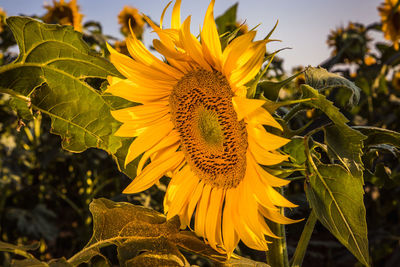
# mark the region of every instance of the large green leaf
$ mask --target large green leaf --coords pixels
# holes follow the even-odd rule
[[[368,146],[373,146],[377,145],[386,144],[394,146],[398,148],[400,148],[400,133],[391,130],[374,127],[368,126],[353,126],[352,128],[357,130],[359,131],[368,137],[365,141],[365,145]]]
[[[366,212],[363,203],[363,195],[364,193],[362,181],[358,179],[354,179],[348,171],[339,165],[327,165],[318,163],[312,168],[312,172],[309,178],[309,186],[306,187],[306,194],[310,204],[320,221],[342,244],[348,248],[359,261],[365,265],[369,266],[369,258],[367,232],[366,217]]]
[[[236,3],[233,5],[225,11],[223,15],[218,16],[215,20],[218,30],[219,34],[222,34],[228,31],[235,29],[236,20],[237,16],[237,11],[238,3]]]
[[[89,208],[93,216],[93,234],[91,239],[83,249],[68,260],[73,266],[86,262],[91,262],[92,258],[96,256],[102,256],[100,248],[111,245],[117,246],[118,256],[120,266],[183,266],[187,261],[181,253],[179,249],[199,255],[212,261],[216,264],[223,266],[241,266],[240,262],[249,266],[263,266],[260,263],[241,258],[236,256],[227,262],[226,256],[218,253],[189,231],[181,231],[179,218],[177,216],[167,221],[164,215],[150,209],[124,202],[114,202],[103,198],[94,200],[90,205]]]
[[[329,148],[333,151],[335,155],[339,160],[354,176],[358,177],[362,177],[363,164],[361,158],[363,145],[363,141],[367,138],[358,131],[355,130],[347,126],[333,125],[334,126],[327,127],[325,131],[326,142]]]
[[[120,125],[110,114],[110,110],[117,109],[128,105],[126,100],[105,94],[90,85],[90,79],[106,79],[108,75],[121,76],[112,64],[107,60],[91,50],[82,39],[82,35],[69,26],[47,25],[33,19],[24,17],[8,17],[7,22],[13,33],[20,49],[20,53],[16,61],[0,68],[0,92],[11,94],[19,100],[14,107],[25,114],[28,106],[49,116],[52,121],[52,133],[61,135],[63,148],[73,152],[81,152],[91,147],[103,149],[117,157],[117,162],[122,163],[126,154],[118,151],[125,151],[129,143],[123,139],[113,135]],[[130,167],[129,171],[125,171],[129,176],[134,177],[134,168]],[[26,105],[21,104],[21,99],[27,99]]]
[[[303,98],[311,98],[314,100],[303,103],[305,105],[319,109],[325,113],[331,120],[334,124],[334,126],[327,129],[326,140],[327,144],[331,150],[335,152],[333,156],[335,157],[339,157],[340,161],[351,171],[353,176],[358,177],[362,179],[363,164],[361,159],[363,144],[363,140],[367,139],[363,134],[347,125],[348,120],[331,101],[327,100],[325,96],[321,94],[315,89],[306,84],[301,86]]]
[[[330,88],[344,88],[350,92],[348,100],[348,104],[352,106],[358,103],[360,97],[360,93],[361,89],[357,87],[354,83],[339,75],[334,73],[329,72],[325,69],[320,67],[316,68],[312,67],[307,67],[305,71],[305,80],[307,84],[316,89],[320,90],[324,90]]]

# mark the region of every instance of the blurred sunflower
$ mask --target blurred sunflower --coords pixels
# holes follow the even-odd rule
[[[200,36],[201,42],[190,32],[190,15],[181,25],[180,10],[181,1],[177,0],[172,11],[171,29],[163,29],[163,15],[159,27],[144,17],[161,40],[153,40],[153,47],[166,58],[168,64],[153,56],[133,34],[127,40],[128,49],[133,59],[119,53],[109,46],[111,61],[127,79],[110,77],[107,92],[143,105],[113,111],[112,115],[123,123],[115,135],[126,137],[137,137],[130,146],[125,161],[125,165],[144,153],[138,164],[137,176],[123,192],[133,194],[147,189],[156,183],[165,173],[172,177],[164,199],[164,209],[168,219],[179,214],[182,229],[189,225],[195,211],[194,230],[214,249],[230,256],[240,239],[249,247],[259,250],[268,250],[265,235],[278,238],[270,229],[265,220],[287,224],[295,221],[282,215],[277,207],[296,207],[273,188],[287,185],[289,181],[275,177],[258,164],[274,165],[286,160],[287,156],[275,151],[290,140],[268,133],[262,125],[267,125],[282,130],[281,126],[263,107],[266,101],[246,98],[246,84],[258,73],[264,61],[267,40],[253,41],[257,32],[251,31],[235,39],[222,51],[219,37],[213,15],[214,0],[209,4]],[[150,158],[150,163],[144,167]]]
[[[3,8],[0,7],[0,32],[1,34],[4,30],[5,24],[6,13],[3,9]]]
[[[64,0],[60,0],[58,3],[56,0],[53,0],[53,5],[47,5],[43,6],[47,9],[47,13],[41,19],[46,23],[58,24],[65,25],[69,25],[73,26],[76,31],[82,31],[82,21],[83,15],[79,11],[79,7],[76,0],[72,0],[68,3],[64,2]]]
[[[125,40],[121,41],[115,41],[114,46],[116,51],[125,55],[129,56],[129,53],[126,42]]]
[[[305,75],[303,71],[304,71],[304,67],[300,65],[301,66],[297,66],[292,69],[292,74],[295,74],[299,72],[303,72],[295,78],[295,81],[296,87],[300,87],[303,84],[305,84]]]
[[[118,21],[121,26],[120,31],[127,37],[130,33],[130,28],[132,28],[132,30],[136,37],[140,39],[143,33],[145,21],[144,21],[143,17],[136,8],[129,6],[124,6],[123,10],[119,13],[118,17]]]
[[[392,41],[395,49],[397,50],[399,49],[399,45],[398,41],[400,40],[400,4],[398,0],[385,0],[385,2],[381,4],[378,8],[381,17],[382,25],[382,30],[384,34],[385,39]]]
[[[331,30],[331,32],[328,36],[327,44],[334,49],[332,52],[332,56],[340,56],[340,62],[361,62],[364,58],[365,54],[369,51],[368,47],[368,43],[370,39],[367,34],[366,29],[362,24],[354,23],[350,22],[346,28],[340,27],[335,30]]]
[[[392,80],[392,84],[395,90],[400,91],[400,72],[395,72],[393,75]]]

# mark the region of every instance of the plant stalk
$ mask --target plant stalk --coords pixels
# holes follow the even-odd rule
[[[268,240],[272,242],[269,246],[269,250],[266,253],[266,258],[267,262],[270,266],[277,267],[289,267],[289,263],[287,249],[285,229],[285,224],[271,223],[271,230],[278,236],[282,238],[276,239],[268,238]],[[283,188],[278,188],[279,193],[283,194]],[[284,208],[280,207],[280,211],[284,216]]]

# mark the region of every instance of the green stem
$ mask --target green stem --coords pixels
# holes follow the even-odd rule
[[[297,246],[292,260],[293,261],[291,267],[300,267],[303,261],[307,248],[309,242],[316,223],[317,219],[315,212],[312,210],[308,218],[304,228]]]
[[[269,249],[266,253],[267,262],[270,266],[277,267],[289,267],[289,263],[287,249],[285,230],[285,225],[276,223],[271,223],[271,230],[278,236],[282,238],[278,239],[268,239],[273,242],[269,245]],[[283,195],[283,190],[281,187],[278,191]],[[284,210],[281,206],[280,211],[283,215]]]
[[[28,103],[30,103],[30,98],[23,95],[19,94],[16,92],[12,90],[8,89],[0,89],[0,93],[8,94],[12,96],[13,97],[20,99]]]

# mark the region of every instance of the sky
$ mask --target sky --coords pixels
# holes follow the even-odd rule
[[[287,47],[292,48],[280,52],[279,56],[284,59],[284,69],[289,70],[296,66],[316,66],[329,57],[331,52],[326,43],[327,37],[331,30],[341,26],[346,26],[350,21],[362,23],[366,25],[381,21],[376,7],[385,0],[241,0],[237,1],[231,0],[216,0],[214,12],[215,17],[221,14],[232,5],[238,1],[238,21],[246,21],[250,28],[262,23],[257,29],[258,33],[256,39],[261,39],[272,29],[278,19],[278,26],[271,38],[283,41],[267,44],[267,50],[271,52],[281,48]],[[83,22],[91,20],[100,21],[103,27],[103,33],[121,38],[117,16],[125,5],[130,5],[135,7],[155,21],[159,21],[163,9],[169,1],[164,0],[77,0],[84,17]],[[46,12],[43,6],[45,2],[51,3],[51,0],[0,0],[0,6],[6,11],[8,16],[17,15],[42,15]],[[209,0],[182,0],[182,20],[192,14],[192,32],[197,35],[202,24]],[[144,35],[144,42],[147,46],[151,45],[151,40],[157,37],[147,29]],[[164,21],[170,21],[171,6]],[[382,34],[378,34],[372,37],[383,40]]]

